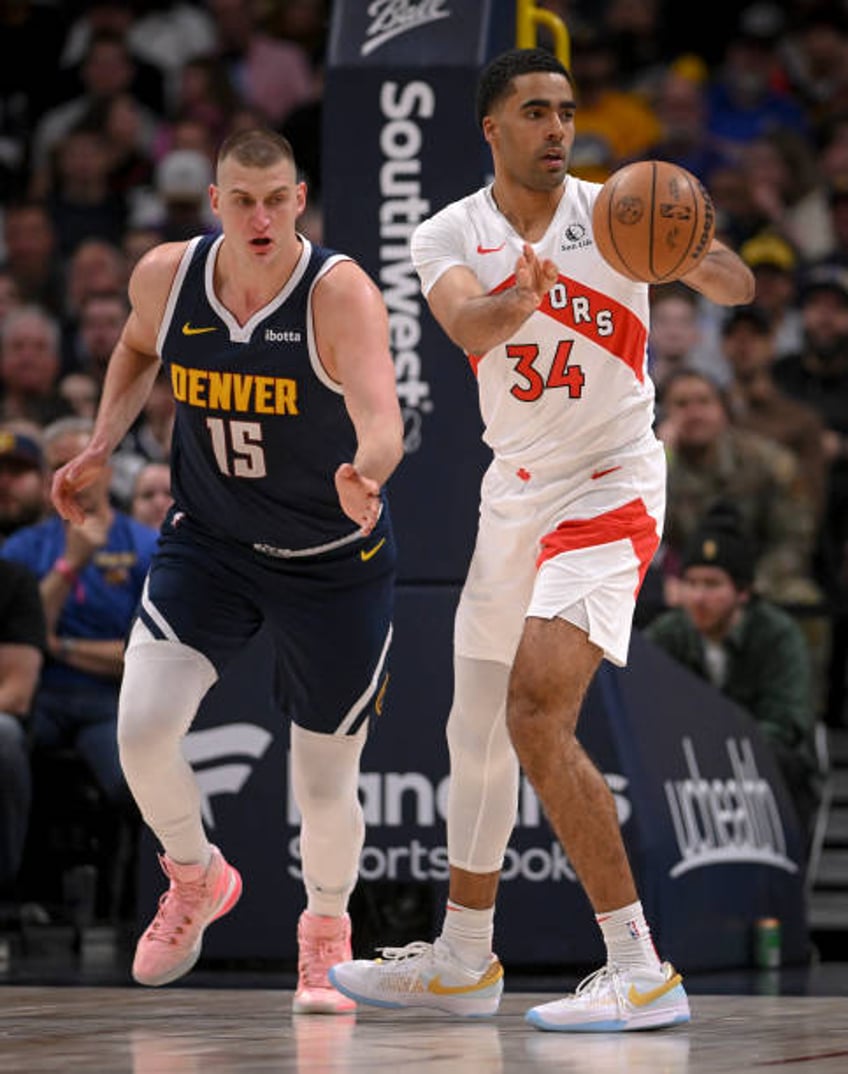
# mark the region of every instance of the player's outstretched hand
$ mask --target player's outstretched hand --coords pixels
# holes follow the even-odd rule
[[[515,285],[516,289],[526,294],[531,300],[533,309],[537,308],[542,301],[545,295],[556,282],[558,277],[558,270],[556,264],[550,259],[540,260],[529,244],[524,244],[522,253],[516,261],[515,270]]]
[[[62,518],[76,525],[80,525],[86,520],[86,515],[77,498],[77,493],[92,484],[107,466],[107,461],[98,453],[87,448],[54,473],[51,489],[51,497],[57,511]]]
[[[381,505],[379,485],[374,480],[361,475],[351,463],[343,463],[337,469],[335,475],[335,484],[340,504],[346,515],[361,528],[363,535],[367,536],[373,529],[378,519]]]

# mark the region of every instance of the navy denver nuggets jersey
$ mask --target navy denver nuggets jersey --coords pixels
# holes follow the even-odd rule
[[[340,463],[353,460],[357,445],[355,431],[346,410],[341,387],[328,376],[318,358],[312,326],[311,292],[319,276],[344,257],[303,240],[302,254],[291,276],[276,297],[241,327],[213,292],[214,264],[223,237],[212,235],[191,240],[173,283],[157,343],[177,403],[172,448],[172,485],[176,507],[213,534],[243,542],[293,550],[316,549],[358,532],[339,506],[333,476]]]

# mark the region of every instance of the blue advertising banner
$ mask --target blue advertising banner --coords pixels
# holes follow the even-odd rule
[[[603,666],[591,689],[579,726],[580,739],[607,779],[660,953],[688,970],[750,965],[755,921],[762,916],[781,919],[784,963],[802,962],[808,951],[798,824],[767,746],[750,718],[637,634],[627,670]],[[262,668],[268,641],[261,635],[210,695],[186,743],[186,752],[199,777],[209,835],[242,871],[246,888],[238,908],[208,931],[204,947],[207,957],[294,960],[296,921],[304,903],[299,867],[297,813],[288,791],[288,726],[273,706],[270,676]],[[424,930],[439,930],[447,877],[444,825],[449,771],[444,729],[451,700],[451,630],[458,590],[454,587],[408,586],[399,591],[390,685],[383,714],[364,752],[360,788],[367,824],[359,890],[379,901],[420,889],[422,905],[433,908]],[[567,858],[551,832],[529,783],[523,780],[514,833],[506,857],[496,920],[497,951],[508,966],[586,965],[602,960],[603,953],[591,909]],[[164,884],[148,844],[140,862],[140,917],[146,923]],[[392,936],[370,935],[369,942],[392,942]]]
[[[355,257],[381,289],[389,312],[390,342],[396,369],[397,389],[404,416],[406,457],[389,484],[397,536],[401,582],[460,582],[467,567],[476,524],[479,483],[490,454],[482,443],[476,383],[467,361],[431,317],[410,259],[409,240],[416,225],[449,202],[478,188],[485,181],[489,158],[475,121],[473,102],[478,71],[487,51],[489,2],[367,3],[340,1],[334,8],[323,110],[322,187],[325,243]]]

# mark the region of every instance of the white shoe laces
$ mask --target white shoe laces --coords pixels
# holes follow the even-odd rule
[[[402,947],[383,947],[377,949],[383,959],[387,961],[404,961],[423,957],[433,952],[433,945],[429,943],[421,941],[414,941]]]
[[[574,996],[591,1002],[600,999],[605,991],[612,991],[618,1002],[622,1002],[624,995],[620,972],[614,965],[606,964],[586,977],[580,982],[574,992]]]

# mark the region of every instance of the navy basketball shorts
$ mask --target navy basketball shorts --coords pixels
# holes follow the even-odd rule
[[[217,540],[182,515],[176,525],[166,519],[138,615],[155,638],[175,640],[202,652],[222,675],[230,662],[262,627],[269,631],[276,655],[275,682],[282,714],[306,730],[329,734],[353,735],[369,717],[380,712],[386,685],[394,599],[396,549],[387,510],[371,535],[318,555],[296,558],[278,558],[242,545]]]

